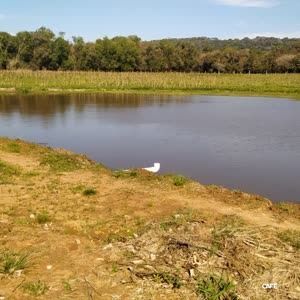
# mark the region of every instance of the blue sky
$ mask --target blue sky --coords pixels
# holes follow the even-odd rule
[[[110,0],[106,1],[96,0],[0,0],[0,31],[15,33],[22,30],[33,30],[44,25],[57,33],[61,31],[66,32],[67,37],[80,35],[87,40],[93,40],[104,36],[129,35],[135,34],[146,40],[170,37],[183,37],[204,36],[224,38],[249,36],[254,37],[258,35],[284,37],[300,37],[300,0]]]

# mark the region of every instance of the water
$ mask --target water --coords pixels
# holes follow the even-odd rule
[[[161,173],[178,173],[186,175],[206,184],[215,184],[263,195],[277,201],[300,201],[300,102],[281,99],[237,97],[178,96],[97,95],[11,96],[0,96],[0,135],[43,143],[56,147],[61,147],[86,154],[112,168],[147,167],[157,161],[162,164]]]

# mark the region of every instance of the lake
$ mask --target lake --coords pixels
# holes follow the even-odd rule
[[[22,96],[16,95],[0,96],[0,136],[23,139],[56,147],[60,147],[84,154],[114,169],[151,166],[155,162],[161,162],[161,173],[179,173],[195,179],[205,184],[214,184],[263,195],[275,201],[291,201],[300,202],[300,102],[284,99],[251,97],[189,96],[153,96],[101,94],[83,95],[83,94],[72,95]]]

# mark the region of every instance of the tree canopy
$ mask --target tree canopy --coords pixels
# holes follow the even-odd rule
[[[136,36],[107,38],[98,39],[94,42],[86,42],[80,37],[73,37],[72,41],[66,40],[62,32],[56,35],[49,29],[42,27],[33,32],[23,31],[14,35],[4,32],[0,32],[0,69],[65,70],[117,71],[129,71],[170,72],[174,71],[183,72],[256,73],[282,73],[286,72],[293,73],[300,73],[300,39],[258,37],[253,39],[248,38],[223,40],[205,37],[181,39],[166,39],[155,41],[143,41]]]

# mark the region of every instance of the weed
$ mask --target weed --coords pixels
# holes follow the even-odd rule
[[[15,176],[20,175],[20,170],[16,167],[12,165],[0,160],[0,184],[3,184],[10,183],[12,177]]]
[[[7,144],[6,147],[6,151],[9,152],[16,153],[20,153],[21,149],[21,147],[18,143],[14,142],[11,142]]]
[[[155,273],[153,277],[154,277],[154,279],[163,283],[165,283],[169,285],[172,285],[172,289],[173,288],[179,289],[182,285],[181,281],[178,275],[175,275],[164,272],[157,272],[159,273]]]
[[[29,282],[24,284],[23,286],[23,290],[31,295],[36,297],[39,296],[44,295],[49,289],[49,288],[45,282],[39,280],[35,282]]]
[[[0,253],[0,273],[12,275],[11,274],[18,270],[22,270],[28,267],[29,259],[28,261],[28,256],[27,254],[17,253],[7,250],[3,251],[5,252]]]
[[[196,293],[200,296],[200,295],[206,300],[231,300],[238,299],[237,295],[235,291],[235,286],[228,278],[220,277],[215,275],[211,275],[206,278],[205,278],[198,280],[196,289]]]
[[[213,252],[217,250],[223,249],[223,245],[226,240],[226,239],[234,237],[236,233],[240,232],[245,224],[243,220],[239,217],[235,215],[227,215],[222,218],[222,219],[214,228],[212,232],[212,247]]]
[[[119,270],[118,265],[115,263],[113,263],[112,266],[112,271],[113,273],[117,273]]]
[[[287,243],[295,248],[299,250],[300,248],[300,231],[292,230],[287,230],[278,234],[278,237],[283,241]]]
[[[50,222],[51,220],[51,219],[47,211],[43,211],[39,213],[38,213],[36,217],[36,221],[40,224],[44,224]]]
[[[88,188],[86,189],[81,193],[85,196],[92,196],[97,194],[97,191],[93,188]]]
[[[70,292],[72,292],[72,287],[69,281],[67,280],[63,280],[62,283],[65,291]]]
[[[179,175],[173,175],[172,177],[172,181],[175,186],[181,186],[185,185],[188,181],[188,180],[185,176]]]
[[[127,171],[121,170],[116,170],[112,173],[113,177],[118,178],[124,178],[137,177],[138,173],[136,170],[131,170]]]

